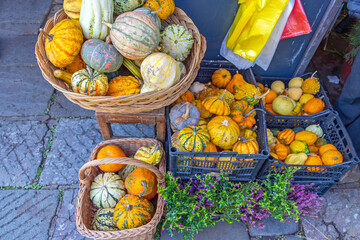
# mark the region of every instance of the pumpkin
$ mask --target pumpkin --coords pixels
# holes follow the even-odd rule
[[[117,77],[112,79],[109,84],[109,88],[107,94],[108,96],[112,96],[116,97],[117,96],[121,96],[133,94],[139,94],[140,92],[140,88],[141,84],[139,80],[132,76],[119,76]]]
[[[225,89],[233,94],[235,94],[236,89],[240,86],[246,83],[242,75],[237,72],[236,73],[227,85]]]
[[[143,80],[140,70],[140,69],[132,60],[125,58],[123,60],[123,65],[137,78],[141,80]]]
[[[139,7],[141,8],[137,8],[133,11],[138,12],[143,12],[150,15],[152,18],[156,23],[159,29],[161,28],[161,22],[159,18],[156,13],[159,11],[154,11],[149,8],[145,7]],[[119,2],[125,2],[122,0],[116,0]],[[138,2],[140,1],[136,0],[134,0]],[[144,0],[139,0],[142,1]],[[116,10],[116,5],[115,8]],[[145,3],[145,0],[144,1]]]
[[[248,104],[245,100],[240,100],[242,101],[237,101],[232,105],[231,110],[231,116],[233,120],[237,123],[240,129],[250,128],[253,127],[256,122],[255,118],[256,114],[256,111],[253,111],[254,107],[253,106]]]
[[[290,88],[301,88],[304,80],[300,77],[297,77],[293,78],[289,81],[288,86]]]
[[[279,131],[280,133],[280,130],[276,128],[271,128],[270,130],[275,138],[276,136],[277,138]]]
[[[189,54],[192,48],[194,41],[191,33],[184,27],[176,24],[173,24],[166,27],[161,33],[160,47],[160,51],[169,55],[176,60],[181,62],[185,60]]]
[[[73,62],[67,66],[65,67],[66,71],[72,74],[80,70],[85,68],[86,66],[86,65],[82,58],[81,59],[81,54],[77,55]]]
[[[171,14],[172,15],[175,9],[175,4],[173,0],[147,0],[143,6],[151,9],[154,11],[159,11],[157,14],[157,16],[161,19],[159,20],[164,20],[168,18]]]
[[[257,142],[255,138],[254,137],[250,137],[247,139],[246,139],[243,137],[239,137],[239,141],[236,142],[232,150],[240,154],[258,154],[259,152],[259,147]],[[243,159],[246,161],[252,161],[252,159]]]
[[[160,161],[162,157],[163,153],[163,151],[156,146],[151,146],[149,147],[140,147],[136,152],[134,156],[134,158],[148,163],[154,165],[158,164]]]
[[[119,201],[116,205],[114,215],[114,220],[118,228],[121,230],[136,228],[146,224],[150,221],[154,213],[154,207],[151,202],[144,198],[138,198],[140,197],[128,194]]]
[[[46,55],[49,61],[56,67],[65,67],[73,62],[80,51],[83,41],[83,37],[81,28],[79,24],[76,20],[65,19],[57,23],[48,34],[43,30],[40,31],[45,35],[45,49]]]
[[[271,90],[269,90],[269,93],[265,96],[264,100],[265,98],[265,103],[268,104],[272,103],[273,101],[278,95],[275,91]]]
[[[280,142],[275,136],[273,142],[270,146],[269,144],[269,147],[270,151],[275,151],[275,146],[278,144],[280,144]]]
[[[197,107],[198,111],[199,109],[200,117],[203,118],[208,118],[214,115],[211,113],[207,110],[206,110],[202,104],[202,101],[200,100],[195,100],[191,102],[193,103],[192,104]]]
[[[280,95],[273,100],[272,104],[272,108],[274,111],[275,112],[281,115],[289,115],[293,110],[296,106],[296,104],[294,100],[286,96],[282,95]]]
[[[305,129],[301,127],[296,127],[292,129],[294,131],[295,135],[296,133],[304,131]]]
[[[244,83],[236,89],[235,94],[235,99],[239,100],[243,100],[247,101],[250,105],[254,105],[258,103],[259,101],[259,99],[263,98],[268,92],[262,95],[261,94],[259,90],[252,84],[246,83]]]
[[[110,33],[111,42],[118,51],[125,57],[132,60],[143,59],[153,52],[153,51],[158,45],[160,41],[160,33],[159,29],[157,25],[150,15],[143,12],[137,12],[133,11],[124,13],[118,16],[113,24],[107,23],[102,23],[111,28]]]
[[[264,106],[266,110],[267,110],[271,113],[275,115],[279,115],[275,112],[274,111],[272,108],[272,104],[265,104],[265,106]]]
[[[82,1],[83,0],[64,0],[63,3],[63,7],[64,11],[68,17],[69,15],[69,17],[74,20],[78,20],[80,16],[80,12]]]
[[[116,224],[114,220],[114,215],[115,209],[113,208],[106,208],[102,209],[98,209],[95,214],[92,223],[92,229],[96,231],[115,231],[119,230],[116,225]]]
[[[180,130],[179,135],[179,142],[180,144],[185,150],[193,152],[201,152],[205,149],[208,144],[210,140],[210,136],[207,130],[202,129],[196,126],[190,126]]]
[[[289,88],[287,91],[287,95],[292,99],[295,101],[298,101],[302,95],[303,92],[301,88],[299,87],[294,88],[296,87],[292,88]]]
[[[118,173],[118,174],[121,179],[121,180],[125,181],[127,176],[135,169],[138,167],[134,165],[125,165]]]
[[[126,0],[128,1],[120,0],[114,0],[114,12],[118,15],[127,12],[131,11],[141,6],[145,3],[146,0]]]
[[[200,118],[198,123],[197,126],[201,128],[202,129],[203,129],[207,130],[207,126],[208,122],[206,119],[202,118]]]
[[[189,91],[193,93],[194,97],[195,95],[197,100],[200,98],[198,98],[198,94],[205,89],[206,89],[206,85],[202,83],[195,81],[197,82],[195,82],[190,86]]]
[[[219,157],[218,160],[217,168],[220,169],[236,169],[237,165],[231,162],[233,162],[238,161],[236,157]],[[221,152],[233,152],[229,150],[228,150],[224,150]],[[231,173],[231,171],[228,172]]]
[[[256,126],[252,129],[241,129],[240,132],[239,136],[242,136],[246,138],[246,139],[250,137],[254,137],[256,140],[257,135],[255,131],[256,127]]]
[[[270,129],[267,128],[266,131],[267,129],[267,141],[268,145],[270,145],[274,144],[274,139],[275,141],[273,134]]]
[[[57,78],[58,78],[62,80],[71,86],[71,79],[73,74],[57,69],[58,70],[54,70],[53,75]]]
[[[275,148],[275,152],[278,157],[277,159],[284,161],[286,158],[288,154],[288,151],[285,145],[278,143],[280,144],[276,144]]]
[[[208,123],[207,128],[211,138],[211,142],[212,142],[217,146],[225,150],[232,149],[233,145],[236,143],[240,133],[240,131],[239,127],[236,122],[233,121],[230,117],[222,116],[216,116]]]
[[[173,104],[172,102],[172,106],[176,105],[178,103],[185,101],[192,103],[195,99],[194,95],[188,90],[183,94],[181,95],[180,96]]]
[[[225,89],[220,89],[220,90],[216,92],[214,91],[213,90],[214,94],[213,96],[217,96],[219,97],[223,96],[223,100],[225,100],[228,104],[230,107],[235,101],[235,99],[233,94]]]
[[[258,88],[261,93],[264,93],[265,88],[263,84],[261,83],[256,83],[256,84]]]
[[[228,104],[223,98],[226,92],[225,90],[222,95],[218,97],[219,96],[213,96],[205,98],[202,102],[202,104],[206,110],[213,114],[220,115],[229,115],[230,113],[230,108]]]
[[[115,145],[108,145],[106,146],[101,148],[97,154],[96,160],[97,159],[107,158],[120,157],[126,157],[126,156],[122,149],[119,147]],[[102,171],[107,172],[116,172],[123,168],[124,164],[107,164],[103,165],[99,165],[99,167]]]
[[[82,47],[81,52],[81,56],[85,63],[94,69],[99,72],[105,72],[107,73],[117,71],[121,66],[123,62],[123,58],[115,48],[113,45],[104,42],[98,39],[92,39],[85,41]]]
[[[87,68],[76,72],[72,75],[71,82],[72,88],[74,92],[86,95],[93,96],[102,96],[106,95],[109,86],[108,85],[108,78],[102,73],[96,72],[98,71],[94,71],[89,67],[87,65]]]
[[[305,165],[323,165],[322,161],[320,157],[320,156],[313,154],[311,156],[310,154],[304,164]],[[307,170],[312,171],[320,171],[320,169],[319,167],[308,167]],[[321,169],[322,171],[323,169],[323,168]]]
[[[187,150],[180,144],[179,139],[179,132],[181,131],[176,131],[171,137],[171,146],[176,148],[176,151],[183,152]],[[206,128],[205,129],[206,131]]]
[[[172,57],[167,55],[163,53],[154,53],[145,58],[141,65],[140,70],[141,70],[141,74],[144,80],[144,85],[141,90],[141,93],[144,93],[171,87],[180,79],[180,68],[178,63]]]
[[[273,158],[278,159],[278,155],[276,153],[270,152],[270,154]]]
[[[304,164],[308,158],[308,157],[306,153],[293,153],[291,154],[290,154],[286,157],[285,162],[286,164],[295,165],[304,165]]]
[[[309,145],[308,148],[309,146],[309,151],[312,153],[317,153],[319,149],[319,148],[314,145]]]
[[[212,77],[212,84],[219,88],[225,88],[231,80],[231,75],[229,71],[225,69],[221,68],[217,70],[213,73]]]
[[[129,193],[140,197],[148,195],[152,192],[155,187],[156,177],[156,175],[151,171],[147,169],[142,167],[139,167],[135,169],[126,177],[125,182],[125,186],[128,192]]]
[[[304,94],[300,97],[299,102],[302,104],[306,104],[310,99],[314,98],[314,95],[310,94]]]
[[[323,131],[319,124],[312,124],[314,125],[310,125],[304,130],[312,132],[316,134],[317,138],[321,138],[323,135]]]
[[[153,191],[149,194],[145,196],[142,196],[148,200],[152,200],[157,194],[158,193],[158,189],[157,185],[158,185],[157,179],[155,179],[155,183]]]
[[[318,138],[316,142],[315,141],[315,146],[320,148],[322,146],[327,144],[327,143],[326,139],[322,138]]]
[[[102,0],[101,3],[97,0],[82,0],[82,2],[79,20],[85,39],[99,39],[104,40],[108,34],[110,30],[101,22],[104,21],[109,23],[113,23],[113,17],[114,5],[113,0]]]
[[[314,72],[310,78],[308,78],[303,82],[302,87],[303,92],[307,94],[315,94],[319,92],[320,88],[320,84],[318,80],[314,75],[317,72]]]
[[[282,144],[289,145],[295,138],[295,134],[293,130],[288,128],[285,129],[278,133],[277,137]]]
[[[293,141],[290,145],[290,149],[291,153],[309,153],[310,151],[308,145],[305,141],[300,140],[297,140]]]
[[[219,92],[219,89],[214,87],[211,83],[212,82],[208,82],[210,83],[204,84],[204,88],[201,90],[196,94],[196,99],[204,100],[207,97],[214,95],[212,92],[215,90],[216,90],[215,94],[218,90]]]
[[[324,107],[325,109],[325,104],[322,100],[317,98],[312,98],[314,99],[310,99],[304,106],[304,112],[310,115],[313,114],[323,111]]]
[[[195,162],[195,165],[202,167],[212,168],[214,166],[214,162],[205,162],[205,160],[208,161],[206,160],[216,161],[217,159],[217,157],[194,157],[195,160],[201,160]],[[217,152],[217,148],[216,145],[211,142],[209,142],[209,143],[205,149],[204,148],[203,152]]]
[[[328,150],[321,155],[321,159],[325,166],[326,165],[332,165],[339,164],[343,162],[343,157],[342,155],[339,151],[335,150]]]
[[[271,84],[271,90],[272,90],[279,95],[283,93],[285,90],[285,86],[283,82],[279,80],[275,81]]]
[[[197,108],[192,104],[188,102],[181,102],[174,106],[171,110],[169,115],[170,119],[171,126],[176,130],[180,130],[191,125],[197,125],[200,117],[200,114]]]
[[[337,150],[337,149],[334,145],[330,144],[326,144],[319,147],[319,154],[322,156],[326,151],[333,150]]]
[[[101,208],[111,208],[115,207],[116,203],[125,195],[125,188],[124,183],[117,174],[108,172],[97,175],[91,184],[90,193],[90,198],[96,207]]]
[[[313,145],[316,142],[317,138],[316,134],[312,132],[308,131],[302,131],[295,134],[295,140],[300,140],[305,142],[309,145]]]
[[[291,115],[299,115],[301,113],[301,109],[302,107],[301,103],[297,102],[296,101],[296,106],[295,107],[290,114]]]

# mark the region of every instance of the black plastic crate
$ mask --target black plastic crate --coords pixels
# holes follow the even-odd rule
[[[167,117],[167,141],[169,153],[169,170],[182,179],[188,179],[193,177],[197,174],[203,174],[213,172],[219,172],[223,170],[231,173],[229,177],[232,181],[254,181],[263,164],[268,157],[269,152],[266,138],[265,113],[258,111],[255,118],[257,127],[257,139],[259,146],[259,154],[255,154],[251,155],[247,154],[239,154],[235,152],[219,152],[215,153],[191,152],[178,152],[171,144],[172,131],[170,127],[169,112],[169,107],[166,111]],[[203,62],[195,80],[204,83],[211,81],[211,77],[214,71],[220,68],[225,68],[230,71],[232,75],[236,73],[237,69],[232,65],[228,63],[210,62]],[[256,84],[253,74],[251,70],[244,71],[237,71],[243,75],[245,80],[253,84]],[[222,160],[225,158],[236,158],[236,161],[219,161],[219,157]],[[193,158],[195,157],[201,157],[206,159],[204,160],[198,160]],[[241,161],[245,159],[252,159],[252,161]]]
[[[276,159],[270,155],[258,175],[258,179],[265,179],[271,169],[276,168],[279,172],[289,167],[298,169],[293,176],[296,181],[302,180],[319,181],[337,181],[356,164],[359,163],[359,159],[353,146],[350,138],[340,118],[336,112],[329,112],[328,114],[321,116],[314,117],[306,119],[295,119],[279,118],[278,116],[274,117],[274,115],[266,115],[266,122],[267,128],[277,128],[281,130],[288,128],[302,127],[305,128],[310,125],[315,124],[320,124],[325,134],[324,138],[330,143],[336,146],[343,156],[343,163],[331,166],[319,165],[288,165],[281,161]],[[308,171],[309,167],[315,167],[320,169],[317,171]]]
[[[287,119],[291,119],[295,118],[300,119],[306,119],[314,117],[321,116],[325,115],[333,111],[333,109],[328,97],[327,96],[325,91],[321,84],[320,85],[320,89],[318,93],[314,95],[317,98],[323,97],[322,101],[323,100],[325,104],[325,106],[324,110],[318,113],[310,115],[295,116],[285,115],[275,115],[271,113],[267,110],[265,109],[263,104],[260,105],[264,108],[268,115],[273,115],[271,116]],[[284,82],[286,88],[288,86],[288,82],[292,79],[290,78],[281,78],[283,77],[275,78],[266,78],[258,76],[256,76],[256,81],[263,84],[266,87],[270,87],[273,81],[278,80],[280,80]],[[311,77],[312,73],[306,73],[298,77],[300,77],[304,79]],[[316,74],[313,76],[319,79],[317,75]]]

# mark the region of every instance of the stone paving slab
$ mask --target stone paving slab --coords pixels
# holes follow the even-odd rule
[[[336,240],[339,236],[339,235],[335,228],[332,224],[326,225],[321,219],[313,218],[305,217],[307,218],[302,218],[302,224],[305,234],[305,236],[309,239],[314,239],[323,240],[321,239],[328,240]]]
[[[68,189],[70,190],[65,190],[61,204],[60,208],[54,219],[55,221],[55,229],[51,239],[54,240],[77,240],[90,239],[83,236],[77,231],[76,224],[76,218],[75,214],[76,204],[78,189]]]
[[[261,229],[255,228],[256,227],[249,228],[249,232],[251,236],[278,236],[291,234],[296,233],[299,229],[299,223],[291,222],[292,221],[280,223],[279,220],[270,217],[264,220],[265,228]]]
[[[31,183],[35,177],[38,167],[41,163],[43,150],[43,139],[48,129],[44,123],[32,121],[0,121],[0,178],[0,186],[25,186]]]
[[[59,190],[2,190],[0,194],[1,209],[0,214],[0,239],[13,240],[27,239],[40,240],[48,240],[48,231],[51,221],[55,214],[58,202],[58,198]]]
[[[44,19],[47,15],[51,7],[52,1],[46,0],[0,0],[0,36],[19,35],[24,35],[37,34],[39,27],[42,23]]]
[[[14,66],[12,67],[0,67],[0,83],[2,87],[2,92],[0,96],[0,116],[8,116],[12,117],[17,116],[36,116],[43,115],[48,105],[48,103],[54,90],[52,86],[45,81],[38,66],[33,67],[27,66],[22,67]],[[0,62],[3,59],[0,54]]]

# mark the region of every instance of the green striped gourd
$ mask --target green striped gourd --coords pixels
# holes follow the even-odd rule
[[[123,63],[126,68],[137,78],[141,80],[142,80],[142,77],[140,72],[140,68],[137,66],[136,65],[132,60],[125,58],[124,57],[124,61]]]
[[[122,168],[120,169],[122,170],[119,170],[118,174],[123,181],[125,181],[126,177],[134,170],[138,167],[134,165],[126,165]]]
[[[72,75],[71,82],[72,88],[74,92],[86,95],[93,96],[102,96],[106,95],[109,86],[108,85],[108,80],[107,76],[102,73],[96,72],[98,71],[93,71],[88,65],[86,69],[79,70]]]
[[[145,7],[141,7],[136,9],[133,11],[139,12],[143,12],[150,15],[156,23],[159,29],[161,28],[161,22],[159,18],[156,13],[161,11],[154,11],[149,8]]]
[[[147,0],[113,0],[114,2],[114,12],[119,15],[120,14],[130,11],[134,10],[134,9],[139,7],[143,5],[146,1]]]
[[[98,209],[94,216],[92,224],[92,229],[98,231],[115,231],[119,230],[117,227],[113,217],[114,216],[115,208],[106,208],[102,209]]]
[[[196,126],[190,126],[180,130],[179,135],[179,142],[183,148],[184,147],[187,151],[196,152],[201,152],[205,149],[208,144],[210,140],[210,136],[207,130],[201,128]]]
[[[119,200],[126,195],[124,183],[117,174],[108,172],[97,175],[91,185],[90,198],[96,207],[101,208],[114,208]]]

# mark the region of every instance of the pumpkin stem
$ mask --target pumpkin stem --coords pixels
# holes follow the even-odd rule
[[[260,108],[255,108],[253,109],[243,116],[245,118],[249,116],[253,111],[260,111],[266,113],[266,111]]]
[[[86,64],[86,68],[89,74],[89,78],[92,79],[93,79],[93,72],[92,68],[87,65]]]
[[[133,206],[128,203],[127,203],[126,207],[126,211],[131,211],[133,208]]]
[[[183,119],[187,120],[188,119],[190,115],[189,112],[189,102],[186,102],[186,110],[184,114],[182,116]]]
[[[105,42],[105,43],[110,44],[111,44],[111,39],[109,34],[107,37],[106,35]]]
[[[142,197],[145,193],[147,188],[147,184],[145,180],[143,180],[141,181],[141,185],[142,185],[144,189],[142,193],[139,194],[139,197]]]
[[[257,95],[253,96],[257,99],[260,99],[265,97],[270,91],[270,89],[268,89],[267,92],[259,96]]]
[[[318,155],[311,153],[306,154],[309,156],[313,156],[314,157]]]
[[[247,139],[243,136],[239,136],[238,140],[240,140],[238,141],[242,140],[242,142],[246,143],[247,141]]]
[[[317,72],[316,70],[311,76],[311,80],[313,77]]]
[[[224,126],[228,127],[229,125],[229,121],[227,120],[223,120],[221,124]]]
[[[51,35],[45,32],[44,29],[41,28],[39,29],[40,33],[44,34],[45,37],[49,39],[49,41],[52,41],[54,36],[52,33]]]
[[[162,10],[158,10],[156,11],[152,11],[151,14],[155,14],[159,12],[162,12]]]
[[[112,28],[112,24],[104,21],[102,21],[102,25],[103,24],[108,27],[111,28]]]
[[[224,91],[220,97],[219,99],[222,100],[227,90],[224,90]]]

